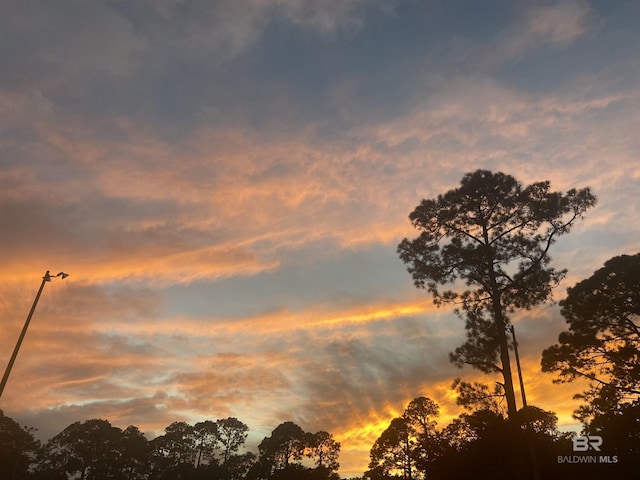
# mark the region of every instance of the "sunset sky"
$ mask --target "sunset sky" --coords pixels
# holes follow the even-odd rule
[[[464,340],[463,323],[447,308],[435,309],[427,292],[417,290],[395,250],[402,238],[416,236],[407,217],[420,201],[457,187],[463,174],[480,168],[509,173],[525,184],[550,179],[554,191],[591,186],[599,204],[551,250],[554,265],[570,272],[553,297],[562,300],[568,287],[588,276],[612,256],[640,252],[640,2],[626,1],[206,0],[2,0],[0,12],[0,368],[5,368],[45,270],[71,274],[47,284],[0,405],[8,416],[37,429],[44,440],[76,421],[103,417],[122,428],[134,423],[152,439],[172,422],[237,417],[251,427],[251,447],[283,421],[293,420],[306,431],[328,430],[342,443],[341,475],[363,474],[372,442],[413,397],[427,395],[441,405],[440,427],[461,412],[450,389],[453,378],[480,379],[478,372],[450,365],[447,354]],[[513,317],[519,337],[529,403],[557,413],[564,428],[576,427],[571,415],[579,385],[553,385],[553,376],[540,373],[540,352],[555,342],[565,325],[555,304]]]

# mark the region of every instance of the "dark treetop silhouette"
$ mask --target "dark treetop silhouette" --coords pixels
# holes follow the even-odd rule
[[[589,418],[603,414],[616,413],[624,405],[640,401],[640,328],[638,321],[640,314],[640,253],[633,255],[622,255],[610,259],[590,277],[569,288],[567,298],[560,302],[562,314],[570,328],[559,335],[559,343],[544,350],[542,358],[542,371],[559,373],[558,381],[572,381],[577,378],[587,378],[590,382],[590,388],[580,396],[586,403],[576,412],[576,416],[585,423]]]
[[[549,181],[536,182],[524,187],[513,176],[482,170],[464,175],[459,187],[433,199],[423,200],[410,215],[411,222],[422,233],[413,240],[404,239],[398,246],[399,256],[407,265],[417,287],[426,289],[432,293],[436,304],[451,303],[456,304],[456,312],[466,320],[467,340],[450,355],[457,365],[469,364],[484,372],[500,372],[503,377],[509,417],[514,417],[517,411],[509,358],[509,347],[506,328],[509,323],[508,315],[517,309],[527,309],[548,300],[552,290],[567,272],[550,267],[549,249],[558,237],[569,232],[572,226],[596,200],[588,188],[570,190],[564,194],[551,191]],[[442,290],[442,285],[453,284],[452,289]]]

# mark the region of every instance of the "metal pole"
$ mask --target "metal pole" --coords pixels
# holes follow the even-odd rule
[[[540,474],[538,468],[537,456],[532,436],[531,424],[528,410],[524,410],[525,418],[527,443],[528,443],[532,472],[534,480],[540,480]],[[526,398],[522,373],[520,364],[517,344],[514,325],[510,325],[510,329],[512,334],[515,356],[518,373],[523,404],[523,408],[527,408],[527,403]]]
[[[510,324],[510,329],[512,334],[516,363],[518,372],[521,394],[523,403],[523,407],[527,407],[527,403],[526,398],[522,373],[520,363],[517,344],[514,326]]]
[[[12,368],[15,362],[18,352],[26,334],[29,325],[37,304],[46,282],[51,281],[50,271],[46,271],[42,281],[24,325],[21,333],[5,371],[0,387],[0,398],[3,392]]]

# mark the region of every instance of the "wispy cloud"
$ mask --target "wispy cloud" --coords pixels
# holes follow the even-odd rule
[[[526,10],[519,21],[515,24],[505,29],[501,34],[497,46],[494,50],[495,59],[502,62],[518,57],[540,47],[552,46],[558,48],[566,47],[597,26],[589,2],[577,0],[561,2],[550,5],[536,5]]]

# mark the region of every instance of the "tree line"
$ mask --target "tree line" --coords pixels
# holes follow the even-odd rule
[[[512,320],[515,313],[547,302],[568,271],[553,267],[550,252],[557,240],[570,232],[597,200],[588,187],[560,192],[552,191],[548,180],[524,186],[511,175],[481,169],[464,175],[459,187],[431,199],[424,199],[408,217],[420,234],[414,239],[404,239],[396,248],[418,288],[427,289],[437,306],[450,305],[464,324],[467,339],[450,354],[450,360],[459,367],[468,365],[486,374],[496,375],[496,387],[455,381],[459,401],[476,411],[463,415],[436,435],[434,429],[426,430],[424,421],[418,429],[411,407],[390,425],[387,436],[401,438],[401,467],[378,454],[384,441],[372,448],[370,478],[386,478],[390,475],[414,478],[414,473],[431,478],[462,478],[523,479],[558,478],[563,456],[549,458],[544,452],[575,452],[576,448],[566,448],[564,437],[555,430],[554,414],[528,405],[522,388],[522,409],[517,408],[511,357],[518,359]],[[589,388],[575,399],[583,401],[573,415],[583,423],[585,435],[594,435],[597,448],[604,439],[616,466],[598,464],[590,478],[637,478],[640,443],[640,325],[640,254],[615,256],[589,278],[568,289],[567,297],[559,304],[569,329],[560,334],[558,343],[542,351],[542,371],[558,373],[557,382],[569,382],[581,377],[588,382]],[[490,399],[501,398],[506,404],[506,415],[500,413]],[[562,475],[574,478],[581,472],[576,467]],[[435,435],[441,442],[430,441]]]
[[[578,478],[589,480],[613,479],[620,480],[636,480],[640,467],[640,429],[638,422],[640,407],[637,402],[625,405],[619,412],[602,415],[597,421],[585,425],[583,434],[601,435],[605,441],[600,452],[590,452],[587,457],[598,454],[595,462],[588,457],[586,463],[576,459],[573,447],[576,432],[561,432],[558,428],[556,414],[531,405],[519,409],[514,419],[509,419],[494,395],[486,396],[486,385],[458,383],[458,388],[468,389],[457,398],[466,411],[441,428],[438,424],[439,406],[427,397],[417,397],[409,403],[401,416],[393,419],[375,442],[370,451],[370,461],[364,480],[439,480],[462,479],[487,480],[523,478],[533,478],[534,474],[543,479]],[[526,445],[528,449],[514,454],[513,445]],[[512,420],[519,426],[518,433],[513,435]]]
[[[289,478],[316,480],[338,479],[337,473],[340,445],[328,431],[307,432],[291,421],[280,424],[258,445],[259,455],[244,449],[249,427],[238,419],[231,417],[214,421],[207,420],[191,425],[182,421],[173,422],[165,428],[164,434],[149,441],[136,426],[131,425],[123,430],[102,419],[93,419],[72,424],[43,444],[34,438],[34,429],[21,426],[0,410],[0,478],[20,480],[66,480],[73,478],[84,480],[238,480],[242,479],[261,480],[275,480]]]
[[[547,180],[526,186],[504,173],[478,170],[464,176],[459,187],[420,203],[408,218],[420,233],[416,239],[403,239],[397,250],[417,286],[430,292],[437,306],[451,306],[464,325],[466,340],[450,354],[450,360],[459,367],[467,365],[497,378],[493,386],[455,378],[452,387],[464,412],[443,428],[437,425],[439,406],[428,397],[415,397],[400,417],[393,419],[371,448],[367,480],[458,478],[536,480],[543,478],[632,479],[640,469],[640,292],[640,254],[615,256],[588,278],[568,289],[566,298],[558,303],[568,328],[558,336],[558,342],[542,352],[541,371],[557,373],[556,383],[585,379],[589,387],[575,398],[581,402],[573,415],[583,423],[583,434],[604,440],[603,459],[596,465],[563,461],[578,458],[573,437],[558,430],[556,414],[527,404],[523,389],[520,409],[515,395],[512,356],[517,353],[512,318],[517,311],[530,309],[547,301],[568,270],[553,267],[550,252],[559,237],[566,235],[597,201],[589,188],[553,192]],[[328,432],[307,433],[292,422],[284,422],[260,443],[258,456],[250,452],[240,453],[248,428],[235,418],[189,425],[181,421],[168,426],[164,435],[148,442],[135,426],[121,431],[102,419],[73,424],[41,447],[33,439],[32,433],[2,415],[0,429],[2,471],[10,471],[13,478],[65,478],[71,474],[83,479],[121,478],[142,479],[214,478],[260,480],[337,478],[339,445]]]
[[[588,380],[588,389],[574,397],[580,402],[573,416],[583,424],[581,435],[602,438],[599,450],[589,449],[587,455],[576,455],[574,442],[576,432],[560,432],[555,413],[525,404],[510,417],[503,383],[496,382],[494,387],[478,382],[466,382],[457,377],[452,384],[457,403],[466,411],[443,427],[438,427],[439,406],[430,398],[418,397],[410,402],[401,416],[393,419],[371,448],[369,469],[365,474],[366,480],[415,479],[492,479],[533,478],[630,479],[635,479],[640,471],[640,332],[638,324],[640,312],[640,254],[614,256],[592,275],[567,289],[567,297],[560,302],[560,311],[569,328],[559,335],[559,342],[542,351],[541,370],[558,374],[555,381],[562,384],[579,378]]]

